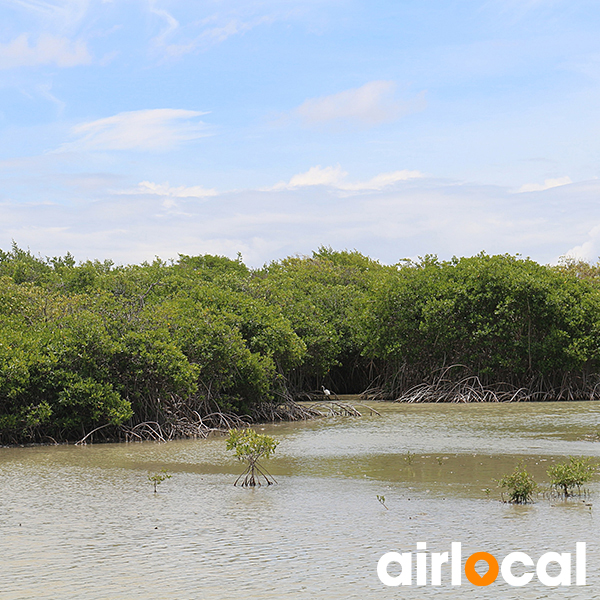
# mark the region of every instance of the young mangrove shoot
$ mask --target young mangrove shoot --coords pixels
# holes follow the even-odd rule
[[[385,503],[385,496],[381,495],[376,495],[377,499],[383,507],[387,510],[388,510],[388,508]]]
[[[154,493],[157,493],[157,486],[167,479],[171,478],[173,476],[167,473],[166,469],[162,469],[161,472],[149,475],[148,474],[148,479],[150,483],[154,485]]]
[[[229,430],[229,436],[227,440],[227,450],[234,452],[236,457],[241,461],[246,463],[246,468],[242,474],[238,477],[234,484],[236,486],[239,482],[242,487],[253,487],[261,485],[260,479],[262,476],[268,485],[276,483],[275,479],[267,471],[263,466],[259,464],[259,459],[268,459],[274,452],[279,443],[279,441],[267,435],[258,433],[252,429],[233,429]]]

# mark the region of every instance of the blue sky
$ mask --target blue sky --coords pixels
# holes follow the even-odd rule
[[[358,250],[388,263],[433,252],[443,258],[480,252],[522,254],[550,264],[566,253],[596,261],[600,248],[600,3],[584,0],[260,0],[0,0],[0,248],[8,248],[12,240],[45,256],[73,253],[78,259],[96,258],[130,262],[209,252],[235,257],[238,250],[253,267],[290,254],[307,254],[321,245]]]

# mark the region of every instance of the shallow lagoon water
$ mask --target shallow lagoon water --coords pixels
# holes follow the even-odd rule
[[[596,539],[600,530],[600,476],[589,486],[590,498],[562,501],[541,495],[533,505],[520,507],[502,503],[494,480],[509,472],[520,459],[543,485],[547,466],[570,455],[600,457],[600,403],[564,403],[457,405],[376,405],[383,416],[329,418],[310,422],[267,425],[260,428],[282,440],[275,457],[266,464],[279,484],[252,490],[232,487],[241,465],[226,453],[224,437],[167,443],[109,444],[0,449],[1,500],[0,505],[0,543],[2,547],[0,600],[52,599],[104,600],[225,599],[426,599],[482,598],[487,599],[600,598],[600,557]],[[534,581],[522,588],[512,588],[500,579],[483,589],[464,580],[461,588],[450,587],[449,572],[444,571],[442,586],[387,588],[376,577],[377,560],[385,551],[415,552],[417,542],[427,542],[429,552],[449,551],[452,541],[463,543],[463,557],[483,549],[500,559],[511,551],[526,551],[534,560],[547,551],[574,552],[577,540],[587,542],[587,587],[549,588]],[[147,475],[165,468],[174,476],[153,493]],[[385,496],[388,511],[378,502],[377,495]]]

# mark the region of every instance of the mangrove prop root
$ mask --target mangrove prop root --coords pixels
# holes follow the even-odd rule
[[[444,402],[459,403],[482,402],[559,401],[584,400],[600,400],[600,383],[594,378],[572,380],[564,377],[559,386],[552,385],[549,381],[542,378],[534,378],[526,385],[516,386],[506,381],[496,382],[492,384],[484,383],[478,375],[471,375],[455,379],[450,377],[450,368],[464,368],[462,364],[444,369],[438,377],[411,387],[395,396],[397,402],[409,403],[430,402]]]
[[[251,415],[241,416],[220,411],[214,402],[204,401],[196,405],[190,405],[179,398],[174,396],[162,403],[164,420],[145,420],[137,424],[116,426],[108,424],[95,428],[80,439],[77,444],[82,446],[92,442],[97,438],[107,441],[117,438],[127,442],[144,441],[166,442],[174,439],[189,438],[206,438],[214,433],[224,434],[232,429],[248,427],[253,422],[299,421],[328,416],[362,416],[361,412],[353,405],[337,401],[316,403],[311,406],[304,406],[294,401],[290,396],[284,395],[281,402],[263,402],[254,407]],[[357,404],[372,414],[381,414],[371,407],[361,404]],[[249,481],[253,481],[251,473]],[[264,475],[270,484],[270,480]]]
[[[271,422],[284,421],[293,421],[308,420],[322,415],[318,411],[314,410],[310,407],[305,407],[297,403],[290,397],[284,397],[282,402],[262,403],[254,407],[252,411],[252,418],[256,421],[267,421]]]
[[[530,401],[575,401],[600,400],[600,374],[591,372],[567,373],[557,376],[535,372],[520,375],[508,372],[491,381],[489,376],[480,374],[463,364],[446,365],[439,368],[404,363],[394,365],[390,364],[374,378],[369,386],[360,396],[367,400],[396,400],[402,402],[507,402]]]
[[[329,401],[325,402],[314,402],[309,408],[313,411],[317,412],[319,416],[345,416],[362,417],[363,413],[360,412],[357,407],[360,407],[364,412],[369,411],[370,416],[371,415],[383,416],[377,410],[370,406],[360,403],[351,404],[337,401]]]
[[[234,483],[235,487],[239,483],[241,487],[254,487],[261,486],[260,478],[263,477],[268,486],[277,483],[274,477],[263,467],[255,460],[251,460],[242,474],[238,477]]]

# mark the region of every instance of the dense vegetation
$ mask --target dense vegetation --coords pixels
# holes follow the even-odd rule
[[[467,388],[493,389],[515,397],[572,399],[597,398],[600,368],[600,271],[597,266],[573,262],[550,268],[519,257],[484,255],[441,262],[432,256],[387,267],[357,252],[335,252],[324,247],[309,257],[291,257],[251,271],[241,261],[215,256],[180,256],[177,261],[125,266],[96,261],[77,263],[72,256],[41,258],[14,245],[10,251],[0,251],[0,440],[5,443],[78,439],[101,426],[107,435],[117,435],[118,426],[133,428],[139,423],[178,424],[180,433],[192,431],[195,424],[218,413],[259,414],[264,406],[275,406],[325,385],[340,394],[370,390],[381,397],[395,398],[426,382],[436,400],[453,400]]]

